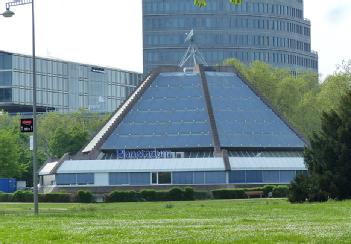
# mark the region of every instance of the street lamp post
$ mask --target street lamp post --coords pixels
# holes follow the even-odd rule
[[[10,7],[18,6],[21,5],[32,4],[32,58],[33,92],[33,184],[34,206],[34,215],[38,215],[39,211],[38,200],[38,184],[37,161],[37,119],[36,112],[37,100],[36,91],[37,93],[36,84],[36,66],[35,43],[35,10],[34,12],[35,7],[34,0],[14,0],[14,1],[6,3],[6,11],[2,15],[5,17],[12,17],[15,13],[10,10]]]

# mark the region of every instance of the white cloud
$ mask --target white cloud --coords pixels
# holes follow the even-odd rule
[[[312,29],[312,48],[319,52],[319,70],[323,77],[333,73],[336,69],[337,65],[342,63],[343,60],[351,59],[351,49],[350,45],[351,41],[351,26],[350,28],[351,20],[351,1],[347,0],[338,0],[334,1],[324,0],[319,1],[307,0],[305,2],[305,17],[311,19]]]

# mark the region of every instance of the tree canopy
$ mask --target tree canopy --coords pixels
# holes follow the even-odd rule
[[[289,200],[292,202],[304,202],[306,199],[310,201],[325,201],[330,198],[340,200],[351,198],[351,92],[350,89],[342,99],[336,110],[333,109],[328,112],[323,112],[320,133],[316,133],[311,137],[310,144],[305,150],[305,163],[309,172],[307,176],[300,175],[295,178],[290,187]]]

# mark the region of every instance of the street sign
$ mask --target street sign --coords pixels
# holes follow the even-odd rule
[[[20,127],[21,132],[25,132],[23,133],[29,132],[33,132],[33,119],[31,118],[27,118],[29,119],[21,119],[20,126]]]
[[[32,136],[31,134],[29,139],[30,139],[29,143],[29,147],[32,152],[33,150],[33,135]]]

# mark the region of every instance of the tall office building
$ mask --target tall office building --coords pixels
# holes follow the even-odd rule
[[[207,7],[203,8],[194,7],[192,0],[143,0],[143,27],[144,73],[148,73],[152,69],[160,65],[177,65],[186,51],[187,45],[184,41],[186,33],[193,29],[195,33],[195,41],[203,55],[209,65],[220,64],[225,59],[234,57],[247,64],[255,60],[260,60],[278,67],[284,67],[294,70],[312,70],[318,73],[318,56],[316,52],[311,51],[311,22],[304,18],[304,11],[303,0],[244,0],[242,5],[232,5],[229,0],[209,0]]]
[[[42,58],[37,58],[37,103],[39,112],[51,111],[72,112],[81,108],[86,109],[92,112],[109,112],[114,111],[135,88],[142,79],[142,74],[116,69],[52,59]],[[26,112],[32,112],[32,57],[24,55],[0,51],[0,110],[4,110],[11,113]]]

